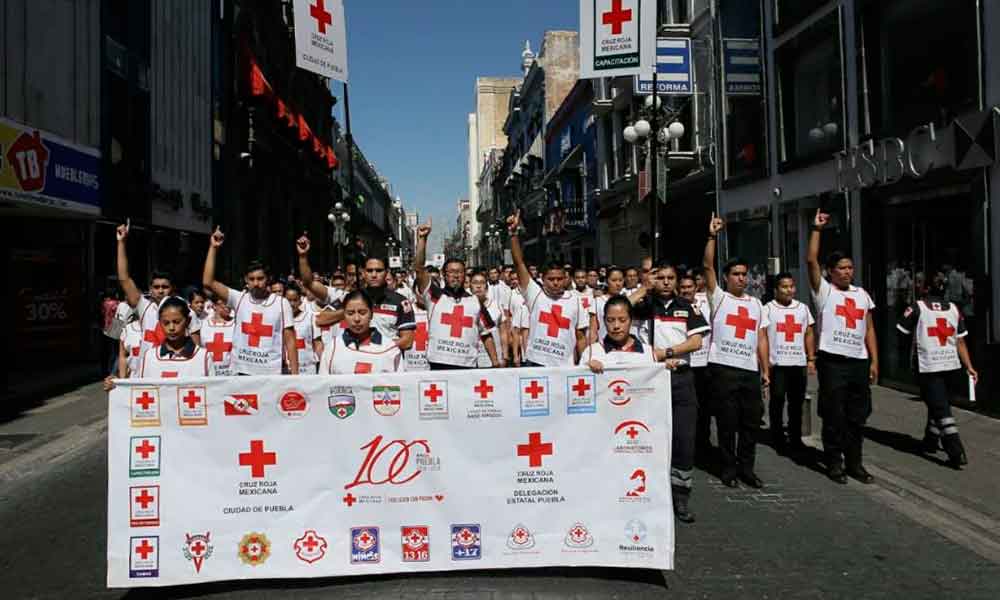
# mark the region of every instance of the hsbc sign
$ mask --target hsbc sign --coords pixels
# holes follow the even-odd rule
[[[598,375],[581,368],[464,371],[424,373],[147,379],[119,381],[109,398],[108,529],[107,563],[109,587],[147,587],[242,579],[347,576],[400,572],[539,566],[595,566],[664,569],[673,567],[673,523],[669,479],[653,476],[671,456],[670,371],[655,367],[610,368]],[[645,524],[644,553],[621,541],[629,522]],[[188,422],[192,405],[200,411],[197,426]]]

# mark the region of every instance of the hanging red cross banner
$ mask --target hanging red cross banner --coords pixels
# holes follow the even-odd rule
[[[329,376],[225,376],[160,380],[155,386],[138,380],[118,380],[108,399],[107,581],[110,588],[172,586],[231,580],[363,576],[397,573],[538,567],[590,567],[670,569],[673,565],[674,538],[669,473],[671,445],[671,371],[654,366],[609,367],[599,375],[585,368],[482,369],[409,373],[351,373]],[[138,430],[132,425],[133,405],[148,411],[159,404],[160,426]],[[326,401],[331,410],[305,410],[312,404]]]
[[[348,82],[348,72],[346,34],[346,22],[343,0],[294,0],[294,15],[296,66],[319,75],[345,82]]]
[[[655,60],[657,27],[656,18],[656,0],[580,0],[580,78],[590,78],[638,75],[642,73],[651,73]]]

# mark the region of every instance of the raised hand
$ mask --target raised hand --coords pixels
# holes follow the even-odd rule
[[[516,234],[519,227],[521,223],[520,216],[520,209],[517,209],[512,215],[508,217],[506,221],[510,235]]]
[[[127,219],[125,224],[119,225],[116,229],[116,237],[118,242],[124,241],[128,236],[130,229],[130,219]]]
[[[722,218],[717,216],[713,211],[709,226],[709,234],[712,236],[716,236],[725,226],[725,222]]]
[[[416,231],[418,238],[425,239],[429,236],[432,230],[431,218],[429,216],[427,223],[419,225]]]
[[[309,233],[305,230],[302,235],[297,239],[296,244],[296,249],[299,256],[305,256],[309,253],[311,246],[310,240],[307,235]]]
[[[210,247],[214,248],[218,248],[222,246],[224,242],[225,237],[221,230],[221,229],[218,225],[212,234],[210,238]]]
[[[830,215],[826,213],[823,213],[821,209],[817,209],[816,215],[814,221],[814,228],[821,229],[828,225],[830,221]]]

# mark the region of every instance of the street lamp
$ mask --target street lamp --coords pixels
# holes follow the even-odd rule
[[[639,119],[634,123],[624,128],[623,137],[630,144],[638,145],[640,149],[640,164],[644,164],[647,152],[650,160],[650,185],[651,189],[650,212],[650,252],[654,265],[659,259],[659,240],[660,234],[657,160],[662,151],[666,160],[669,150],[669,143],[685,136],[685,126],[677,120],[681,109],[671,110],[664,107],[656,92],[656,79],[654,75],[654,92],[644,100],[644,108],[639,111]],[[670,123],[665,127],[660,128],[660,123]],[[655,131],[656,135],[650,135]]]
[[[344,205],[340,202],[336,202],[328,216],[328,221],[334,225],[333,240],[333,244],[337,247],[338,261],[339,268],[343,268],[343,246],[349,243],[349,235],[347,229],[348,224],[351,218],[349,212],[344,209]]]
[[[502,228],[496,223],[491,223],[484,234],[487,240],[487,246],[489,253],[489,261],[493,264],[487,266],[493,266],[500,262],[500,255]]]

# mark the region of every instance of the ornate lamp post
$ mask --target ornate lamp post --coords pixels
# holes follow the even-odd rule
[[[338,263],[338,268],[343,268],[343,246],[349,243],[349,234],[347,227],[351,217],[348,211],[344,210],[344,205],[340,202],[336,202],[328,216],[329,222],[334,225],[333,240],[333,244],[337,247]]]

